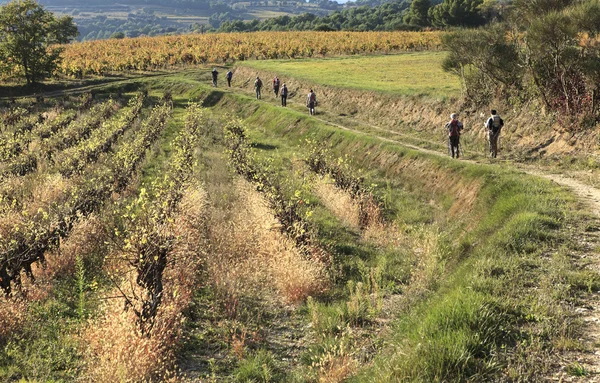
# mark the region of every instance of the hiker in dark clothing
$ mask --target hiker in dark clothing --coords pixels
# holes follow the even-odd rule
[[[261,90],[263,83],[262,85],[262,81],[257,75],[254,85],[256,93],[256,98],[259,99],[261,98]]]
[[[228,83],[228,87],[231,87],[231,82],[233,74],[231,70],[229,70],[226,75],[227,83]]]
[[[488,131],[488,139],[489,143],[490,155],[493,159],[497,157],[498,145],[498,140],[501,130],[504,125],[504,122],[500,116],[498,115],[496,110],[491,110],[491,117],[487,121],[485,125]]]
[[[452,158],[459,158],[460,134],[463,129],[463,125],[458,119],[458,115],[454,112],[451,116],[451,121],[444,126],[448,133],[448,143],[450,150]]]
[[[214,87],[217,87],[217,80],[218,72],[216,68],[214,68],[212,72],[212,83]]]
[[[279,93],[280,81],[277,76],[273,79],[273,89],[275,96],[276,97],[277,97]]]
[[[314,115],[315,113],[316,99],[316,95],[313,91],[312,88],[307,96],[306,104],[309,110],[310,115]]]
[[[287,103],[288,89],[285,83],[282,86],[282,88],[280,94],[281,98],[281,102],[282,106],[286,107]]]

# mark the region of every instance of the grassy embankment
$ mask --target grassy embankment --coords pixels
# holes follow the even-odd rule
[[[415,152],[368,136],[337,130],[296,111],[285,111],[264,103],[257,104],[246,96],[226,95],[221,100],[222,107],[245,116],[260,147],[276,147],[281,156],[288,158],[300,155],[305,137],[331,145],[334,152],[341,156],[347,155],[361,168],[370,170],[368,179],[379,185],[381,194],[389,193],[383,185],[407,192],[423,205],[429,201],[438,207],[425,226],[436,225],[442,238],[435,266],[439,272],[425,299],[419,300],[406,311],[395,313],[399,324],[372,369],[365,373],[364,380],[369,381],[374,373],[380,381],[395,379],[424,381],[457,380],[498,373],[504,373],[512,376],[541,374],[552,362],[545,353],[549,350],[576,347],[576,329],[564,303],[574,299],[581,291],[597,289],[598,277],[593,274],[576,270],[569,260],[575,245],[568,240],[567,228],[578,222],[582,217],[573,212],[574,201],[564,192],[544,181],[509,170],[491,166],[466,164]],[[419,204],[397,197],[390,199],[398,203],[390,218],[409,226],[408,233],[424,223],[407,219]],[[337,249],[342,263],[353,262],[352,252],[342,238]],[[327,234],[328,221],[317,222]],[[426,210],[421,209],[416,216],[427,217]],[[348,324],[340,319],[339,328]],[[395,262],[384,257],[378,261]],[[465,196],[466,189],[474,195]],[[337,234],[330,238],[335,244]],[[386,275],[391,281],[397,276]],[[336,310],[332,309],[329,314],[335,316]]]
[[[239,83],[258,74],[268,83],[276,74],[286,83],[292,94],[305,95],[311,87],[315,89],[323,113],[327,115],[327,119],[348,126],[354,126],[390,138],[401,138],[406,142],[437,150],[445,150],[443,126],[448,120],[451,113],[457,112],[466,127],[462,139],[464,149],[470,156],[479,158],[486,155],[487,138],[483,124],[492,108],[499,111],[506,123],[501,136],[500,144],[501,158],[522,161],[535,159],[553,166],[574,167],[597,169],[597,129],[582,130],[577,127],[566,129],[558,124],[559,116],[539,113],[542,106],[530,103],[522,105],[495,104],[487,106],[475,106],[460,102],[461,93],[459,80],[440,69],[445,52],[417,52],[386,56],[338,58],[318,60],[280,61],[249,61],[240,63],[236,73],[242,78]],[[356,124],[357,119],[367,124]]]
[[[461,163],[411,150],[366,134],[342,131],[291,108],[285,110],[246,96],[207,88],[207,75],[190,72],[169,77],[133,81],[125,87],[103,89],[107,92],[147,87],[153,95],[171,89],[180,108],[188,98],[203,98],[217,116],[229,111],[244,118],[254,150],[289,187],[288,192],[299,190],[302,197],[311,202],[312,220],[321,243],[333,253],[329,289],[293,309],[271,306],[274,296],[252,296],[267,291],[259,284],[251,294],[235,290],[238,281],[236,273],[227,273],[229,280],[217,281],[209,270],[188,313],[188,335],[182,349],[183,370],[204,377],[228,377],[241,381],[252,379],[303,381],[346,378],[353,375],[359,380],[451,381],[480,378],[484,380],[499,374],[532,380],[542,375],[552,362],[547,352],[578,347],[576,327],[564,305],[598,286],[598,276],[575,269],[569,257],[576,251],[569,228],[579,229],[585,222],[574,201],[563,191],[541,180],[499,167]],[[326,194],[322,189],[332,189],[310,173],[300,161],[309,154],[305,139],[330,145],[332,156],[347,158],[351,171],[364,172],[366,185],[375,184],[375,192],[383,202],[382,211],[386,219],[381,236],[371,236],[343,221],[343,211],[356,209],[351,200],[339,210],[333,206],[343,192]],[[199,177],[204,180],[216,217],[227,223],[227,217],[237,218],[245,209],[235,201],[261,203],[259,199],[236,189],[237,180],[225,170],[218,123],[208,133],[202,158],[203,168]],[[3,371],[33,379],[61,379],[65,370],[76,376],[77,356],[60,365],[57,355],[35,352],[50,368],[44,373],[28,372],[24,364],[15,373],[14,360],[31,360],[26,339],[12,341],[10,358],[3,361]],[[76,280],[69,291],[60,294],[76,308]],[[163,160],[145,167],[149,176],[162,166]],[[50,331],[49,322],[45,322],[35,331]],[[221,240],[237,238],[232,233],[221,233]],[[61,319],[67,311],[49,309]],[[51,339],[48,344],[53,347],[67,343]],[[162,151],[168,153],[168,140],[164,138]],[[230,297],[222,292],[233,291],[241,295]],[[222,252],[221,242],[211,245]],[[282,346],[282,337],[293,345]],[[291,352],[292,360],[283,360]]]

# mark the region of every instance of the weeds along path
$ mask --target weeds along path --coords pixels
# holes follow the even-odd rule
[[[428,140],[382,127],[351,117],[338,116],[326,111],[319,110],[313,118],[326,124],[340,129],[362,135],[372,136],[386,142],[394,143],[424,153],[441,157],[446,157],[448,153],[437,150],[426,148],[416,143],[422,143],[431,147],[439,147],[444,145],[440,142]],[[571,190],[578,198],[591,208],[595,215],[600,216],[600,189],[587,184],[567,175],[552,173],[550,168],[528,165],[514,161],[490,160],[477,151],[467,149],[463,151],[469,155],[470,159],[463,159],[459,161],[476,164],[495,163],[507,163],[530,175],[541,177],[552,181]],[[288,106],[292,106],[296,110],[307,110],[300,99],[288,99]],[[264,92],[266,96],[260,100],[274,104],[278,104],[280,99],[271,97]],[[244,94],[254,94],[249,91],[241,90]],[[332,120],[342,120],[344,124]],[[230,88],[238,92],[238,88]],[[375,134],[373,130],[383,134]],[[359,128],[350,127],[354,125]]]
[[[514,161],[490,160],[479,152],[466,148],[466,158],[459,161],[477,164],[495,164],[513,167],[526,174],[549,180],[569,190],[579,203],[583,210],[590,213],[586,223],[588,229],[572,228],[571,236],[580,246],[576,253],[571,255],[571,261],[581,267],[596,272],[600,271],[600,255],[597,250],[600,246],[600,236],[597,229],[600,216],[600,189],[567,174],[557,174],[553,168],[536,165],[530,165]],[[600,382],[600,320],[600,294],[593,292],[581,298],[572,310],[584,324],[578,339],[580,343],[575,347],[563,347],[559,357],[557,356],[556,366],[550,380],[577,382]],[[396,144],[423,153],[440,157],[447,157],[443,141],[436,142],[391,130],[349,117],[341,116],[318,109],[318,115],[311,117],[333,127],[360,135],[374,137],[383,141]],[[288,108],[306,112],[302,97],[288,98]],[[279,99],[265,93],[265,97],[261,101],[278,105]],[[245,89],[231,88],[236,93],[252,94]]]

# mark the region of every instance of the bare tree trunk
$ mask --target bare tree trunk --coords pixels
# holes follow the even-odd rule
[[[551,108],[549,101],[548,101],[544,90],[540,82],[538,77],[535,72],[535,71],[530,62],[528,62],[528,67],[532,75],[535,84],[538,90],[547,109],[548,110],[552,109]]]
[[[592,90],[591,114],[595,116],[596,108],[597,90],[595,89]]]
[[[560,76],[559,76],[563,93],[565,97],[565,101],[566,111],[567,115],[571,115],[571,105],[570,96],[567,87],[565,77],[565,71],[563,71]]]

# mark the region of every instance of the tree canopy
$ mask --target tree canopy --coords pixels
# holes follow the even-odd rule
[[[444,37],[443,42],[450,53],[444,63],[444,68],[462,76],[468,98],[475,103],[485,103],[496,97],[514,103],[538,100],[547,112],[560,114],[561,121],[577,127],[600,120],[598,105],[600,86],[600,45],[597,40],[600,35],[600,0],[516,0],[510,13],[506,20],[481,29],[456,31]]]
[[[56,17],[33,0],[14,0],[0,7],[0,60],[3,64],[0,69],[5,74],[24,76],[28,84],[34,84],[52,74],[60,59],[61,48],[54,45],[67,43],[78,34],[77,28],[70,16]]]
[[[430,0],[413,0],[408,11],[408,12],[404,18],[404,22],[410,25],[425,26],[429,26],[428,12],[432,5]]]

